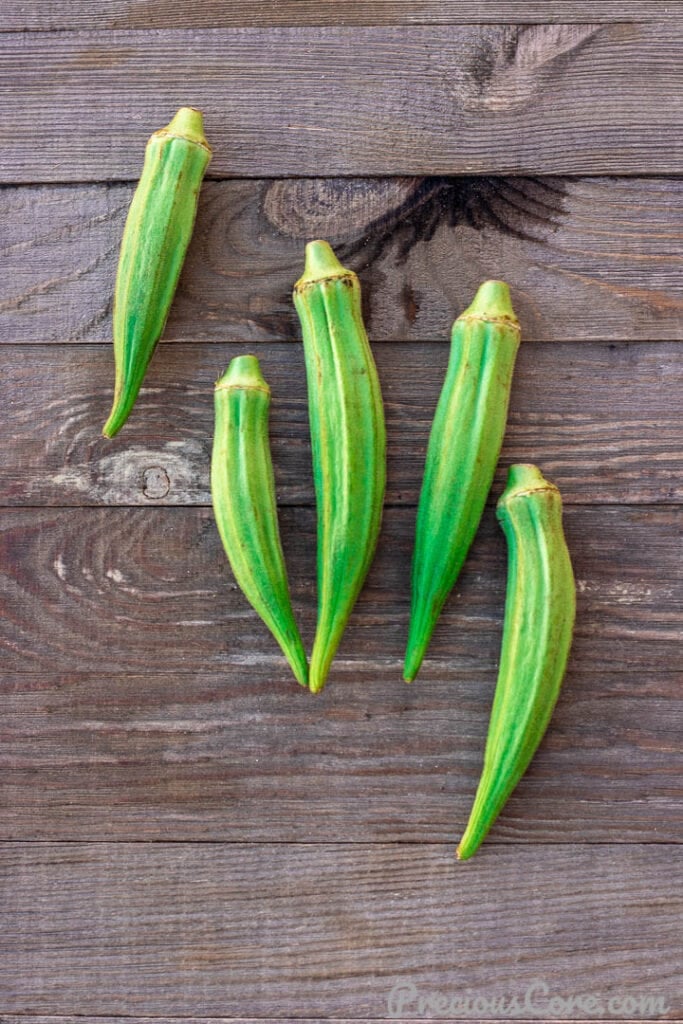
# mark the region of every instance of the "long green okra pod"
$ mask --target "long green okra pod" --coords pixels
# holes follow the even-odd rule
[[[167,126],[153,134],[147,144],[142,173],[129,210],[123,234],[115,287],[113,318],[113,337],[116,374],[113,407],[103,430],[105,437],[113,437],[125,423],[133,407],[151,358],[164,328],[194,225],[199,190],[211,153],[203,133],[203,114],[193,108],[185,107],[179,110]]]
[[[268,422],[270,390],[262,375],[256,357],[248,355],[234,358],[215,386],[215,430],[211,469],[211,492],[216,523],[236,581],[249,601],[278,641],[299,683],[307,686],[308,670],[305,653],[293,613],[277,518],[274,477],[268,438]]]
[[[559,490],[545,479],[533,465],[515,465],[510,468],[507,485],[497,505],[497,514],[508,543],[508,578],[499,673],[489,725],[483,769],[469,821],[456,853],[464,861],[474,854],[525,771],[546,730],[557,699],[570,650],[575,613],[575,582],[562,525],[562,504]]]
[[[306,246],[305,271],[294,288],[294,302],[301,322],[307,375],[313,465],[318,521],[317,575],[318,579],[318,619],[310,667],[309,686],[314,693],[322,690],[335,652],[370,565],[380,529],[385,481],[386,441],[382,399],[376,369],[362,320],[359,278],[340,264],[328,243],[317,239]]]
[[[502,281],[487,281],[480,287],[471,305],[458,317],[453,326],[449,363],[431,430],[418,508],[412,570],[410,623],[403,678],[411,682],[419,670],[441,610],[459,574],[481,518],[501,448],[506,421],[512,374],[520,339],[519,325],[512,308],[508,286]]]

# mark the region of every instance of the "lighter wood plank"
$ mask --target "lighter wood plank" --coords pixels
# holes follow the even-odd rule
[[[66,1015],[54,1016],[39,1016],[22,1014],[18,1016],[12,1015],[3,1015],[3,1024],[150,1024],[159,1020],[159,1017],[121,1017],[81,1015],[75,1017]],[[173,1024],[308,1024],[311,1018],[290,1018],[274,1017],[270,1018],[218,1017],[179,1017],[173,1016]],[[386,1024],[386,1018],[372,1018],[365,1016],[352,1018],[326,1017],[325,1021],[331,1024]],[[465,1020],[472,1022],[472,1018],[456,1018],[439,1016],[439,1024],[460,1024]],[[415,1024],[419,1021],[424,1021],[425,1017],[416,1018],[404,1018],[392,1017],[392,1024]],[[627,1024],[650,1024],[651,1019],[617,1018]],[[500,1024],[517,1018],[487,1018],[487,1024]],[[583,1018],[581,1024],[602,1024],[604,1017],[599,1020],[590,1020]],[[577,1019],[571,1020],[564,1018],[562,1024],[574,1024]]]
[[[578,21],[619,22],[638,20],[672,21],[683,15],[683,3],[657,0],[568,0],[489,0],[485,3],[461,0],[456,4],[449,0],[347,0],[341,5],[338,0],[272,0],[256,4],[238,0],[202,0],[201,4],[189,5],[183,0],[97,0],[98,29],[205,28],[328,25],[408,25],[518,22],[570,23]],[[90,29],[93,21],[92,0],[69,0],[68,6],[49,0],[4,0],[1,30],[37,30]]]
[[[147,1024],[160,1019],[157,1017],[121,1017],[80,1015],[76,1017],[64,1015],[56,1016],[38,1016],[22,1014],[18,1016],[12,1015],[3,1015],[3,1024]],[[309,1018],[274,1017],[270,1018],[203,1017],[179,1017],[173,1016],[173,1024],[237,1024],[308,1024]],[[387,1018],[372,1018],[365,1016],[352,1018],[327,1017],[323,1019],[330,1024],[386,1024]],[[405,1018],[391,1017],[392,1024],[415,1024],[426,1019],[423,1015],[419,1018]],[[460,1024],[465,1020],[471,1022],[473,1018],[456,1018],[439,1016],[439,1024]],[[627,1024],[650,1024],[651,1019],[617,1018]],[[487,1018],[487,1024],[500,1024],[517,1018]],[[604,1017],[599,1020],[589,1020],[583,1017],[582,1024],[602,1024]],[[562,1024],[574,1024],[577,1019],[571,1020],[564,1018]],[[645,996],[642,1002],[647,1005]]]
[[[0,635],[6,672],[71,671],[114,672],[177,671],[238,670],[248,679],[250,667],[281,664],[276,646],[234,585],[209,509],[105,509],[9,510],[0,513]],[[564,521],[580,590],[575,653],[578,670],[594,675],[606,667],[627,671],[681,669],[680,620],[680,508],[614,507],[567,507]],[[505,574],[503,541],[488,509],[467,566],[440,621],[430,648],[430,658],[450,675],[464,665],[484,666],[492,675],[498,651]],[[398,669],[406,634],[414,509],[387,508],[378,555],[339,652],[339,663],[361,664],[378,659]],[[307,642],[311,639],[315,614],[315,522],[312,508],[283,509],[281,519],[294,602]]]
[[[182,102],[205,110],[207,133],[216,155],[210,169],[215,178],[308,175],[492,173],[597,174],[679,173],[683,160],[680,125],[683,25],[673,24],[600,24],[455,27],[353,27],[130,31],[3,34],[0,38],[0,80],[11,89],[0,130],[3,182],[134,180],[138,176],[143,145],[150,132],[165,123]]]
[[[446,340],[452,320],[469,302],[482,280],[501,277],[509,282],[526,341],[683,339],[683,291],[681,265],[683,238],[683,179],[654,179],[401,178],[397,179],[324,179],[263,182],[206,182],[201,193],[197,225],[165,335],[168,340],[261,341],[299,339],[299,328],[290,297],[293,284],[302,271],[304,243],[312,237],[327,237],[362,279],[367,327],[373,340]],[[133,185],[13,188],[0,191],[3,273],[0,282],[0,342],[108,341],[111,334],[111,303],[120,239]]]
[[[320,701],[298,689],[285,669],[267,657],[222,672],[166,675],[151,670],[142,675],[10,675],[4,680],[0,706],[2,724],[0,838],[18,840],[192,840],[320,843],[326,841],[457,842],[467,819],[480,771],[495,677],[491,656],[475,668],[456,658],[449,667],[427,665],[415,687],[402,684],[399,667],[380,659],[363,665],[344,663]],[[544,743],[487,840],[492,843],[680,842],[683,831],[680,676],[666,669],[592,672],[580,655],[571,667]]]
[[[0,935],[0,971],[6,1012],[103,1014],[193,1014],[200,1005],[205,1015],[272,1016],[391,1016],[394,1006],[404,1015],[412,1010],[410,983],[424,996],[444,994],[441,1015],[466,996],[523,1001],[532,982],[545,982],[549,991],[537,988],[530,1001],[540,1010],[551,996],[564,999],[590,993],[603,1008],[612,995],[659,998],[669,1018],[680,1014],[681,894],[671,882],[683,864],[681,848],[649,846],[513,849],[489,846],[467,866],[456,864],[451,845],[294,846],[153,844],[14,844],[2,846],[2,869],[6,885],[6,924]]]
[[[210,505],[209,471],[213,426],[213,383],[232,357],[245,350],[243,345],[176,345],[160,346],[130,422],[113,443],[99,436],[112,396],[113,362],[109,346],[4,346],[5,368],[0,378],[0,433],[11,440],[0,463],[0,505]],[[565,503],[667,503],[683,501],[680,466],[683,443],[683,372],[677,344],[543,345],[524,342],[518,358],[507,433],[494,488],[499,494],[510,463],[524,461],[538,462],[561,487]],[[448,357],[448,345],[433,343],[394,345],[381,343],[373,345],[385,398],[388,433],[388,504],[416,504],[429,432]],[[305,372],[300,345],[262,343],[257,350],[272,391],[271,438],[280,504],[313,504]]]

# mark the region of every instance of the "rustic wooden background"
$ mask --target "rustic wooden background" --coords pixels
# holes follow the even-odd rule
[[[683,101],[683,3],[640,0],[557,2],[130,0],[3,0],[0,16],[0,247],[1,603],[0,1012],[5,1023],[217,1018],[248,1021],[517,1018],[683,1018],[681,879],[681,637]],[[564,691],[543,746],[478,857],[466,866],[453,859],[478,778],[500,640],[506,553],[490,504],[465,570],[441,620],[420,680],[409,689],[399,678],[407,621],[411,537],[427,434],[447,359],[450,324],[482,279],[507,278],[524,330],[496,496],[511,460],[536,461],[562,489],[579,590],[576,640]],[[211,517],[208,488],[213,380],[236,352],[256,351],[273,390],[272,438],[294,601],[309,645],[315,621],[314,516],[302,352],[290,297],[307,238],[327,237],[359,274],[386,402],[389,436],[388,504],[377,558],[323,695],[316,700],[294,684],[275,645],[232,582]],[[99,436],[113,390],[110,313],[118,244],[147,138],[184,103],[201,107],[215,155],[201,197],[197,228],[168,327],[129,425],[113,443]]]

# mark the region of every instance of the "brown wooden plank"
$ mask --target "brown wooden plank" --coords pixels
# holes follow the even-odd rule
[[[0,935],[0,973],[6,1012],[66,1014],[191,1014],[253,1016],[391,1016],[411,1012],[419,995],[442,999],[440,1014],[456,1012],[470,996],[468,1016],[479,1019],[474,998],[531,1004],[526,1016],[549,1018],[550,999],[573,1000],[573,1017],[593,1016],[613,998],[658,999],[658,1016],[673,1018],[681,1013],[680,972],[683,910],[680,891],[671,883],[681,869],[683,850],[669,846],[538,847],[523,851],[491,846],[467,866],[456,863],[451,845],[380,845],[100,844],[12,844],[2,845],[2,870],[6,885],[6,923]]]
[[[403,684],[396,664],[343,665],[320,701],[295,687],[284,668],[259,665],[256,656],[250,665],[214,673],[124,675],[6,675],[0,700],[1,743],[0,838],[16,840],[171,840],[299,842],[432,841],[457,842],[468,816],[480,770],[496,671],[489,656],[486,667],[455,664],[446,670],[428,665],[415,686]],[[680,675],[668,670],[591,671],[579,649],[543,744],[490,835],[488,843],[680,842],[683,826]]]
[[[57,1017],[36,1016],[27,1014],[17,1016],[3,1013],[2,1024],[149,1024],[160,1019],[156,1017],[93,1017],[86,1014],[75,1017],[63,1014]],[[301,1024],[301,1017],[173,1017],[173,1024],[227,1024]],[[386,1017],[325,1017],[326,1024],[382,1024],[386,1024]],[[418,1024],[425,1017],[391,1017],[392,1024]],[[460,1024],[464,1021],[472,1022],[472,1017],[438,1017],[439,1024]],[[630,1018],[620,1017],[621,1024],[649,1024],[652,1018]],[[486,1017],[486,1024],[504,1024],[510,1017],[500,1018]],[[602,1024],[603,1018],[593,1020],[584,1019],[581,1024]],[[562,1018],[564,1024],[573,1024],[578,1018]],[[646,1010],[656,1005],[643,1001],[643,1005]]]
[[[54,671],[131,672],[186,672],[239,669],[248,677],[250,666],[280,665],[277,648],[232,581],[209,508],[5,510],[0,513],[0,635],[6,672]],[[566,528],[579,585],[579,608],[575,654],[580,671],[663,669],[681,668],[680,625],[680,507],[568,507],[565,511]],[[465,570],[441,619],[430,648],[430,657],[450,675],[463,665],[483,665],[492,674],[498,651],[505,574],[503,540],[488,508]],[[377,558],[342,644],[338,660],[357,665],[378,659],[398,669],[405,641],[414,509],[387,508]],[[293,600],[308,642],[314,625],[315,525],[312,508],[282,509],[283,541],[289,560]]]
[[[109,346],[4,346],[5,368],[0,378],[0,433],[11,440],[0,463],[0,505],[210,505],[209,470],[213,420],[213,382],[232,357],[245,350],[243,345],[166,345],[159,348],[130,423],[113,443],[99,436],[112,397],[113,361]],[[538,462],[561,487],[566,503],[650,503],[683,501],[681,477],[683,374],[677,343],[543,345],[524,342],[518,358],[506,439],[494,488],[496,495],[502,488],[509,463],[524,461]],[[384,393],[388,430],[388,504],[416,504],[429,431],[448,356],[446,343],[378,344],[373,345]],[[280,504],[313,504],[305,373],[301,348],[290,344],[263,344],[257,349],[272,392],[271,438]]]
[[[76,1017],[65,1015],[51,1017],[22,1014],[18,1016],[3,1014],[2,1024],[149,1024],[160,1019],[155,1017],[93,1017],[86,1014]],[[301,1017],[173,1017],[173,1024],[215,1024],[224,1022],[228,1024],[301,1024]],[[386,1017],[326,1017],[325,1022],[331,1024],[386,1024]],[[438,1017],[439,1024],[460,1024],[464,1021],[472,1022],[473,1017]],[[418,1024],[425,1017],[391,1017],[392,1024]],[[639,1019],[620,1017],[621,1024],[648,1024],[652,1017]],[[502,1018],[486,1017],[486,1024],[502,1024],[512,1018],[506,1017]],[[581,1024],[602,1024],[603,1018],[593,1020],[584,1019]],[[564,1024],[572,1024],[579,1019],[562,1018]],[[656,1004],[648,1004],[643,999],[643,1006],[647,1009]]]
[[[273,0],[256,4],[238,0],[203,0],[202,4],[190,5],[183,0],[97,0],[97,24],[99,30],[122,29],[220,28],[282,26],[340,26],[452,24],[492,24],[509,21],[520,23],[570,23],[579,21],[616,22],[643,20],[670,21],[683,16],[683,4],[674,0],[599,0],[504,0],[481,2],[442,0],[347,0],[342,4],[337,0]],[[70,0],[67,6],[52,0],[4,0],[1,30],[36,30],[91,29],[93,22],[92,0]]]
[[[150,132],[165,123],[178,105],[190,103],[206,111],[207,135],[216,153],[210,169],[213,177],[387,174],[675,174],[681,170],[680,89],[683,72],[683,23],[478,26],[454,27],[447,33],[440,26],[204,29],[55,33],[5,33],[0,38],[0,78],[11,90],[0,129],[3,182],[134,180],[138,176],[143,145]]]
[[[502,277],[510,283],[526,341],[683,339],[683,290],[680,268],[683,237],[683,180],[674,178],[588,179],[468,178],[432,179],[323,179],[264,182],[208,181],[203,187],[195,233],[165,335],[166,340],[261,341],[298,339],[299,331],[290,292],[302,269],[304,242],[313,237],[328,238],[361,277],[368,328],[372,340],[446,340],[452,319],[468,304],[482,279]],[[0,191],[3,273],[0,283],[1,342],[109,341],[111,330],[111,303],[120,239],[133,185],[9,188]]]

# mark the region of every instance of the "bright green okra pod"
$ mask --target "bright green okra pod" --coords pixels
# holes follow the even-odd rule
[[[301,322],[307,376],[314,479],[318,525],[317,567],[318,587],[318,619],[310,665],[309,686],[314,693],[323,689],[336,650],[373,558],[381,522],[386,470],[386,440],[382,398],[377,373],[361,314],[360,286],[356,275],[341,265],[328,243],[317,239],[307,245],[305,269],[294,290],[294,302]]]
[[[560,690],[571,645],[575,613],[575,581],[562,526],[562,503],[559,491],[534,465],[515,465],[510,468],[507,485],[497,505],[497,514],[508,543],[508,577],[500,664],[484,757],[484,766],[467,827],[456,853],[464,861],[474,855],[525,771],[546,730]]]
[[[113,318],[113,340],[116,375],[112,411],[102,431],[107,438],[115,436],[127,420],[142,384],[147,368],[165,325],[194,225],[199,190],[211,153],[203,133],[203,114],[193,108],[185,107],[179,110],[167,126],[153,134],[147,144],[142,173],[129,210],[123,234],[115,287]]]
[[[502,281],[487,281],[480,287],[471,305],[458,317],[453,326],[449,363],[431,430],[418,508],[412,569],[410,626],[404,668],[405,681],[412,681],[419,670],[441,610],[459,574],[475,534],[490,490],[504,435],[513,369],[520,339],[519,325],[512,308],[508,286]]]
[[[270,390],[262,375],[256,357],[248,355],[234,358],[215,386],[215,428],[211,470],[211,490],[215,519],[223,545],[237,583],[252,606],[268,627],[279,644],[300,684],[307,687],[308,667],[302,641],[293,613],[277,518],[274,476],[268,438]]]

